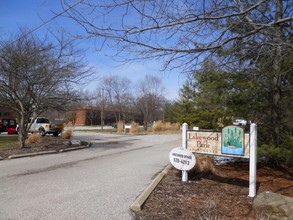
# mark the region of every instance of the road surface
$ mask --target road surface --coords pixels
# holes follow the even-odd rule
[[[168,154],[172,148],[180,146],[181,140],[180,134],[166,135],[136,135],[99,134],[91,132],[74,132],[74,139],[86,140],[92,143],[91,148],[65,153],[9,160],[0,161],[0,219],[29,220],[37,219],[41,220],[45,219],[80,220],[84,219],[107,220],[124,220],[132,219],[129,207],[151,181],[157,173],[163,169],[168,163]]]

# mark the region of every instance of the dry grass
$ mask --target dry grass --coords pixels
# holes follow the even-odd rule
[[[33,134],[29,135],[26,141],[27,144],[37,143],[41,143],[43,139],[42,138],[39,134],[40,133],[31,133]]]
[[[153,126],[152,129],[153,132],[171,131],[179,131],[180,129],[180,124],[176,123],[164,122],[160,121],[156,121]]]
[[[72,129],[68,129],[66,130],[61,133],[61,138],[64,139],[70,139],[71,138],[73,133]]]
[[[119,121],[117,125],[117,132],[119,133],[123,133],[124,131],[124,122],[123,121]]]
[[[196,164],[194,170],[198,172],[205,173],[215,173],[215,168],[213,160],[213,156],[203,155],[197,155],[196,158]]]
[[[69,127],[74,127],[74,123],[71,121],[68,122],[64,124],[66,125],[64,126]]]
[[[137,133],[138,133],[138,123],[132,122],[131,121],[130,133],[134,134]]]

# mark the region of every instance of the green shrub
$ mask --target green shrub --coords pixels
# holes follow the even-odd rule
[[[271,166],[276,166],[283,162],[289,163],[293,163],[293,151],[292,147],[288,147],[288,145],[279,147],[271,144],[264,144],[259,148],[258,149],[258,155],[259,159],[261,162]]]

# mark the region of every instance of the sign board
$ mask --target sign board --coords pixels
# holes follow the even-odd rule
[[[222,130],[221,141],[221,153],[223,154],[227,154],[239,156],[243,156],[245,155],[244,134],[244,130],[243,128],[238,126],[232,125],[233,126],[228,126],[223,128]]]
[[[214,131],[207,131],[197,130],[199,131],[191,130],[187,130],[187,149],[192,152],[204,154],[209,154],[223,156],[241,157],[245,158],[249,158],[249,134],[245,134],[243,128],[235,125],[231,125],[233,126],[228,126],[223,128],[222,132]]]
[[[194,154],[188,150],[184,148],[180,147],[170,150],[172,151],[169,154],[169,160],[172,165],[177,169],[184,171],[186,171],[190,170],[195,166],[196,162],[196,160]]]
[[[235,125],[231,125],[223,128],[221,132],[211,131],[187,130],[189,125],[185,122],[182,126],[182,143],[183,149],[188,149],[193,152],[197,153],[206,154],[210,154],[222,156],[238,157],[245,158],[249,158],[249,197],[256,197],[256,175],[257,153],[257,126],[254,122],[250,126],[250,133],[244,133],[244,129],[242,127]],[[174,162],[179,163],[177,158],[184,158],[184,155],[176,152],[175,147],[170,153],[169,157],[172,164],[177,166],[179,165]],[[182,181],[186,182],[188,180],[187,171],[182,170]]]
[[[125,125],[125,129],[130,129],[131,127],[131,125]]]

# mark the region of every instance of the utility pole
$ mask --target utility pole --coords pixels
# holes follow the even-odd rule
[[[103,130],[104,122],[104,90],[102,87],[101,92],[101,130]]]

